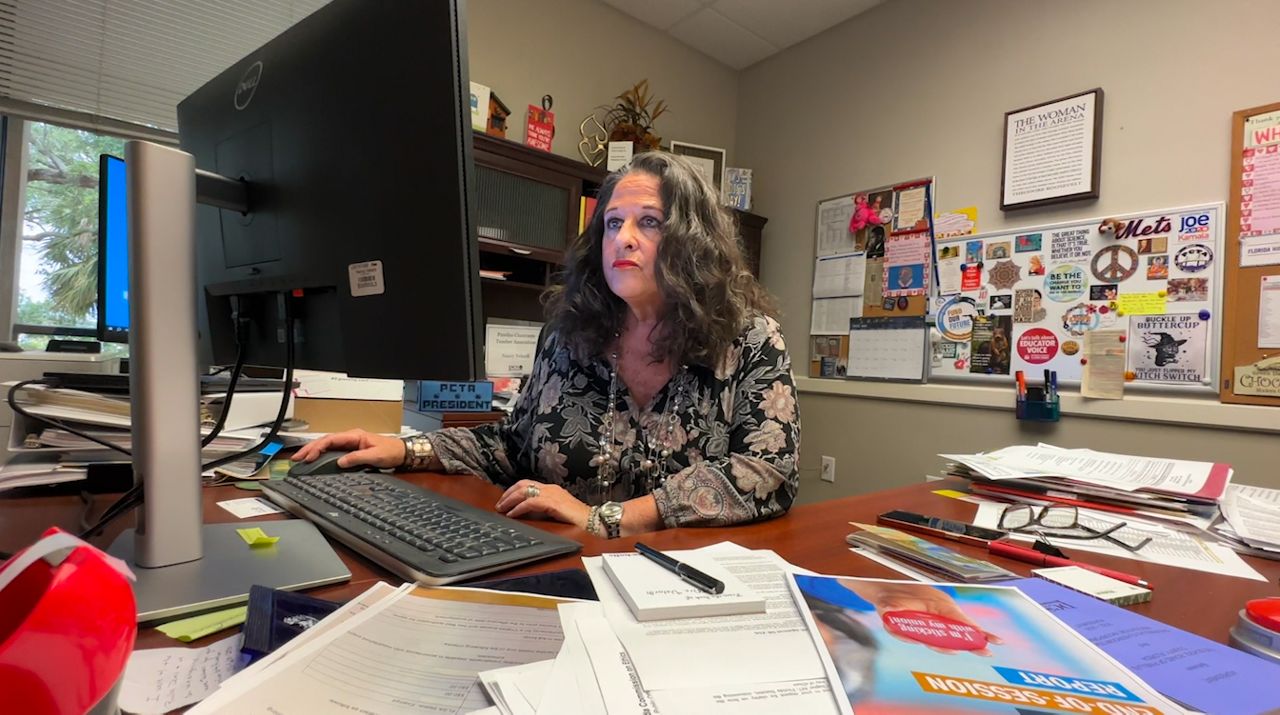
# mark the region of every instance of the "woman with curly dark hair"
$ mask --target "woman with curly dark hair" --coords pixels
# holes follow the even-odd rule
[[[472,473],[508,487],[495,508],[511,517],[534,516],[575,524],[592,533],[614,537],[669,527],[725,525],[771,518],[789,510],[798,487],[799,420],[789,358],[769,298],[747,269],[732,220],[713,187],[686,159],[665,153],[645,153],[606,179],[588,228],[571,246],[560,282],[547,294],[548,321],[531,376],[509,417],[499,424],[443,430],[403,440],[356,431],[329,435],[301,449],[294,458],[310,461],[328,448],[354,449],[339,464]]]

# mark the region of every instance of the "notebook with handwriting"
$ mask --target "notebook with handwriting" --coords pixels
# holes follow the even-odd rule
[[[676,575],[638,553],[609,553],[601,555],[604,570],[638,621],[647,621],[725,615],[736,615],[765,612],[765,600],[708,556],[692,551],[672,551],[669,555],[722,581],[725,585],[725,592],[717,595],[708,594],[683,581]]]

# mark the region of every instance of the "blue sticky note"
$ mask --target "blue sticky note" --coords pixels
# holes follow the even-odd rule
[[[1280,689],[1258,685],[1280,682],[1280,667],[1257,657],[1038,578],[1027,578],[1000,584],[1015,586],[1161,693],[1206,713],[1260,714],[1280,708]]]

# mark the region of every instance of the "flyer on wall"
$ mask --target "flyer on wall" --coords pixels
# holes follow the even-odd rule
[[[1131,715],[1184,712],[1017,589],[1003,586],[945,585],[844,577],[793,575],[792,589],[821,655],[841,712],[871,715],[918,713],[1123,713]]]

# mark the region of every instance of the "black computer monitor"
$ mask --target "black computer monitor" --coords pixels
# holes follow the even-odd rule
[[[356,376],[469,380],[481,374],[479,285],[463,0],[334,0],[205,84],[177,106],[182,151],[146,142],[127,142],[133,466],[146,496],[138,527],[119,536],[110,551],[136,566],[139,615],[145,620],[229,605],[246,597],[249,584],[301,588],[350,575],[308,521],[271,522],[282,540],[274,552],[247,549],[231,524],[201,525],[197,384],[197,342],[207,362],[230,364],[243,346],[247,364],[285,366],[292,343],[294,367],[342,371]],[[250,324],[246,335],[236,330],[233,309]],[[287,338],[286,313],[295,320],[294,338]]]
[[[474,184],[464,28],[458,3],[445,1],[337,0],[300,22],[206,83],[177,106],[181,148],[195,156],[197,168],[249,182],[249,214],[201,205],[197,213],[202,355],[214,364],[230,364],[236,356],[230,296],[241,296],[253,323],[247,363],[282,367],[285,355],[278,295],[296,292],[297,366],[374,377],[468,380],[482,375],[478,264],[472,188]]]
[[[129,323],[128,284],[128,256],[126,166],[122,158],[102,154],[100,159],[97,311],[97,338],[105,342],[127,343]]]

